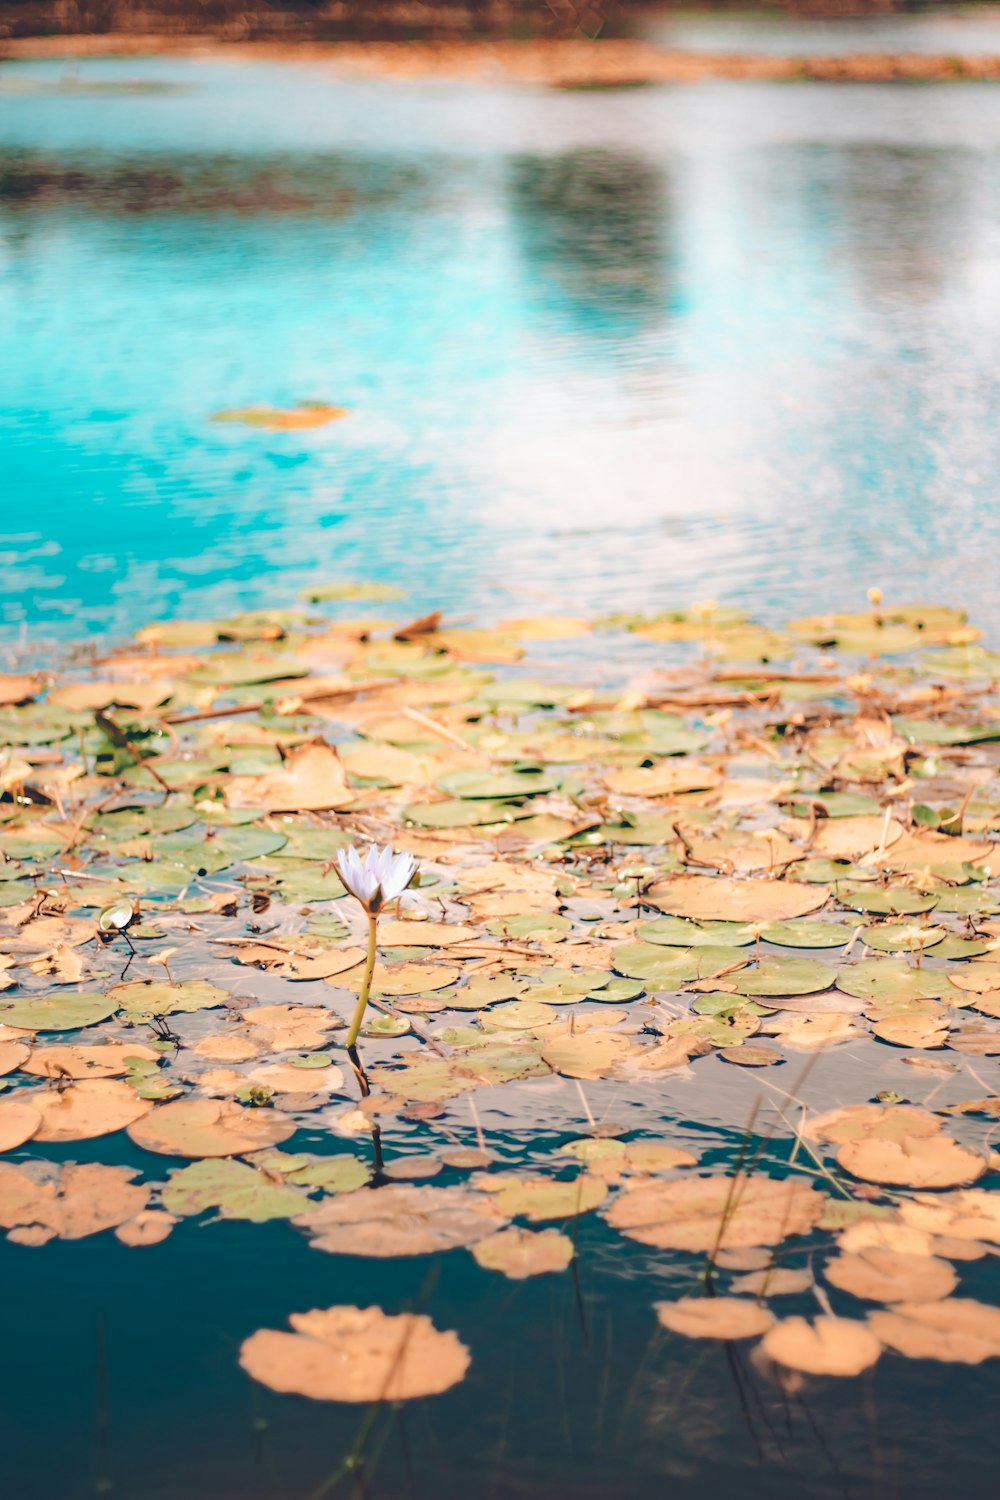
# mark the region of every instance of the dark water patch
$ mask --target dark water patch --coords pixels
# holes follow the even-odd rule
[[[171,157],[141,156],[130,159],[99,154],[76,160],[50,157],[37,152],[0,151],[0,210],[46,209],[53,212],[65,207],[106,215],[179,215],[261,217],[295,215],[336,219],[370,208],[407,202],[415,209],[428,185],[423,168],[384,158],[318,153],[312,157],[212,156]]]

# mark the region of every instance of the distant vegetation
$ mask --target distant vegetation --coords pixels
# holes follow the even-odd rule
[[[128,32],[136,33],[191,32],[240,37],[328,39],[505,36],[621,36],[633,14],[656,6],[656,0],[286,0],[144,0],[6,0],[0,8],[0,35],[17,36],[56,34]],[[773,8],[803,14],[848,15],[883,13],[918,8],[911,0],[776,0]],[[739,3],[722,6],[706,1],[705,9],[739,8]]]

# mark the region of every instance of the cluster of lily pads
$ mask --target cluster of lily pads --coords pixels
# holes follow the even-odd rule
[[[987,650],[961,613],[936,606],[887,608],[759,626],[736,610],[705,606],[596,621],[554,616],[451,628],[437,613],[410,621],[297,610],[162,624],[101,657],[74,655],[0,676],[0,1227],[24,1245],[112,1230],[125,1244],[149,1247],[185,1218],[284,1219],[326,1253],[380,1256],[468,1250],[483,1267],[515,1277],[565,1270],[574,1240],[557,1226],[599,1211],[613,1230],[669,1253],[697,1257],[714,1293],[659,1305],[660,1322],[679,1336],[760,1339],[760,1358],[775,1370],[850,1375],[890,1350],[917,1357],[975,1360],[1000,1353],[1000,1311],[956,1295],[959,1265],[1000,1245],[990,1121],[1000,1118],[1000,655]],[[470,1360],[455,1336],[422,1317],[334,1307],[248,1339],[242,1361],[253,1376],[278,1389],[348,1401],[444,1390]],[[720,1067],[755,1069],[763,1098],[786,1101],[768,1129],[793,1143],[777,1176],[763,1146],[724,1170],[671,1140],[655,1101],[690,1079],[689,1119]],[[503,1087],[529,1119],[537,1080],[566,1080],[555,1096],[566,1141],[541,1164],[503,1170],[478,1115]],[[46,1143],[81,1143],[123,1131],[148,1155],[144,1172],[44,1157]],[[851,1096],[852,1059],[891,1058],[928,1096],[922,1106],[895,1089]],[[805,1081],[768,1094],[773,1069],[836,1065],[843,1095],[838,1109],[812,1110]],[[375,909],[360,898],[361,852],[391,842],[401,860]],[[654,1127],[620,1129],[599,1117],[603,1089],[646,1103]],[[836,1249],[819,1277],[781,1262],[795,1236]],[[813,1294],[818,1316],[779,1318],[771,1304],[783,1295]],[[368,602],[363,587],[333,587],[313,595],[337,609]],[[548,643],[560,642],[561,670],[543,670]],[[296,1150],[304,1126],[329,1150]]]

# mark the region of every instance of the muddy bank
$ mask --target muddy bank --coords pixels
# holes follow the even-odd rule
[[[915,53],[796,57],[726,54],[700,54],[658,49],[638,40],[581,40],[402,42],[243,41],[169,34],[111,33],[0,39],[0,59],[172,55],[244,61],[271,60],[325,62],[347,74],[409,78],[445,78],[511,82],[558,87],[608,87],[645,84],[695,82],[710,78],[868,82],[979,80],[1000,78],[1000,55],[959,56]]]

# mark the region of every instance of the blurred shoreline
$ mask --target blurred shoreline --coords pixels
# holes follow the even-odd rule
[[[456,41],[383,41],[247,40],[200,34],[115,32],[0,38],[0,60],[169,55],[215,60],[326,63],[346,74],[416,79],[433,78],[577,88],[696,82],[714,78],[869,83],[1000,79],[1000,54],[974,54],[861,52],[841,55],[786,56],[736,52],[716,53],[663,49],[633,38],[600,40],[539,38],[522,41],[471,39]]]

